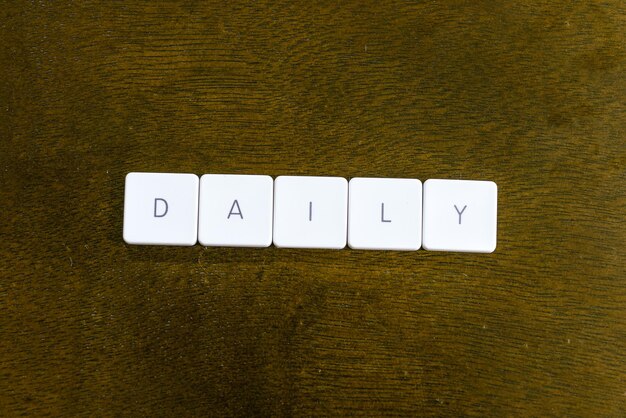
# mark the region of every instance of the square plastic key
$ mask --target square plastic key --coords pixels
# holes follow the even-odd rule
[[[123,235],[125,243],[132,244],[157,245],[177,245],[188,246],[195,245],[197,241],[198,191],[199,178],[194,174],[166,173],[147,173],[133,172],[126,175],[125,190]]]
[[[496,247],[497,229],[497,185],[492,181],[451,180],[429,179],[424,183],[423,226],[423,247],[428,250],[478,252],[489,253],[494,251]]]
[[[273,180],[270,176],[262,175],[234,175],[204,174],[200,180],[199,237],[199,241],[202,245],[210,246],[268,247],[272,242],[273,194]]]
[[[378,178],[352,178],[349,183],[349,229],[348,242],[350,247],[354,249],[389,250],[417,250],[421,247],[422,217],[422,183],[416,179]]]
[[[274,229],[273,242],[277,247],[342,249],[346,246],[347,225],[348,184],[345,178],[331,177],[280,176],[275,179],[274,190]]]

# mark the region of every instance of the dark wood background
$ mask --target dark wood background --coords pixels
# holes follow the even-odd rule
[[[248,2],[1,2],[0,24],[0,415],[131,416],[257,415],[626,416],[626,7],[623,1],[544,1],[517,2],[485,1],[377,2]],[[124,245],[122,235],[124,175],[131,171],[399,177],[485,179],[499,184],[499,246],[494,254],[263,249],[141,247]]]

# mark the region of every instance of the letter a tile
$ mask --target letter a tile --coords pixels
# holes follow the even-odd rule
[[[240,175],[206,174],[201,177],[200,184],[199,231],[199,242],[206,246],[268,247],[272,241],[273,183],[273,179],[266,175]]]

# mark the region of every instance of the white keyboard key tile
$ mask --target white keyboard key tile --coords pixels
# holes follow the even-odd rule
[[[423,248],[429,250],[491,253],[495,250],[497,238],[497,185],[490,181],[450,180],[431,179],[424,182],[423,207]]]
[[[206,246],[267,247],[272,243],[273,196],[273,180],[270,176],[262,175],[235,175],[205,174],[200,178],[199,242]]]
[[[275,179],[274,186],[274,227],[273,242],[277,247],[300,248],[317,248],[340,249],[345,248],[347,236],[348,182],[345,178],[335,177],[280,176]]]
[[[421,247],[422,217],[422,183],[416,179],[376,178],[352,178],[349,183],[349,212],[348,245],[354,249],[385,250],[417,250]]]
[[[188,246],[195,245],[197,241],[198,197],[198,190],[199,180],[196,174],[171,173],[149,173],[133,172],[126,175],[125,186],[124,215],[123,235],[124,241],[129,244],[148,245],[175,245]]]

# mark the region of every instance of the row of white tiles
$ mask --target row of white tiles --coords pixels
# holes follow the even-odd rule
[[[399,250],[417,250],[422,247],[429,250],[479,252],[493,252],[496,247],[497,223],[497,187],[494,182],[486,181],[429,179],[423,185],[418,179],[376,178],[353,178],[349,181],[340,177],[280,176],[275,179],[265,175],[239,175],[205,174],[199,179],[196,174],[132,172],[126,175],[123,236],[126,243],[146,245],[195,245],[197,241],[206,246],[268,247],[273,242],[276,247],[341,249],[348,245],[354,249]]]

